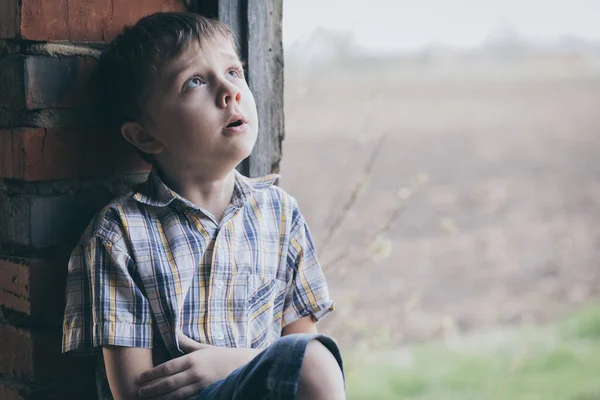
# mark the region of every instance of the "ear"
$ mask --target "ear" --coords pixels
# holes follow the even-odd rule
[[[159,154],[164,150],[164,146],[160,141],[155,138],[137,122],[125,122],[121,127],[121,134],[124,138],[126,140],[144,153],[153,154]]]

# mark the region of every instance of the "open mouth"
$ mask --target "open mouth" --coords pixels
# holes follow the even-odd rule
[[[230,128],[239,126],[243,124],[243,122],[240,118],[240,120],[237,120],[227,125],[227,128]]]

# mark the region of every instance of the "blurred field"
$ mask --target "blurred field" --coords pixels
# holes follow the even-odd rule
[[[355,354],[347,362],[348,391],[350,400],[440,399],[451,400],[587,400],[600,399],[600,380],[597,375],[600,368],[600,305],[594,305],[559,323],[544,327],[496,330],[493,334],[479,334],[442,343],[433,343],[410,346],[394,352]]]
[[[554,323],[600,297],[600,73],[598,65],[576,58],[543,58],[500,62],[469,60],[441,62],[413,61],[365,62],[310,70],[286,63],[286,130],[281,185],[297,198],[311,228],[338,308],[320,327],[337,338],[348,353],[387,351],[391,359],[397,356],[391,351],[416,342],[450,340],[496,330],[521,329]],[[421,362],[437,364],[436,357],[430,360],[425,346]],[[444,349],[450,363],[463,360]],[[425,399],[438,398],[428,390]],[[483,342],[481,353],[490,351]]]

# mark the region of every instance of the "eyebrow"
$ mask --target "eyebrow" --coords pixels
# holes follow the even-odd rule
[[[190,61],[181,67],[176,69],[168,75],[167,79],[168,85],[173,85],[179,76],[196,64],[194,61]],[[240,63],[243,69],[246,67],[245,62],[236,55],[225,51],[221,51],[220,55],[229,60],[233,62]]]
[[[180,68],[178,68],[171,72],[167,77],[167,81],[169,85],[170,85],[174,84],[178,77],[186,71],[190,69],[195,63],[194,61],[190,61],[184,65]]]
[[[221,56],[222,55],[229,59],[233,61],[240,62],[241,62],[240,58],[236,55],[228,52],[221,52]]]

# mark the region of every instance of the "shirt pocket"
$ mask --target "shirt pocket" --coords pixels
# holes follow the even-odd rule
[[[287,282],[275,278],[271,278],[258,275],[249,275],[248,287],[247,316],[247,333],[248,347],[255,348],[264,348],[276,340],[281,337],[282,325],[282,320]]]

